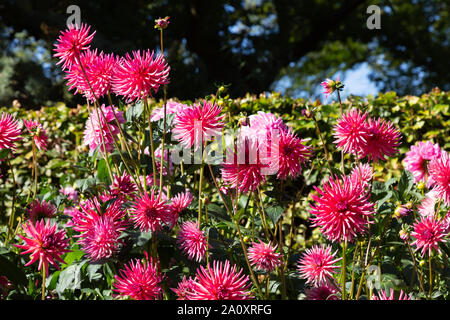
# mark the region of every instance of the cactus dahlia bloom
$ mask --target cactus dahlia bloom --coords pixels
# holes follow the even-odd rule
[[[441,242],[445,242],[445,238],[448,234],[447,229],[447,221],[437,219],[431,216],[422,217],[420,221],[413,224],[414,230],[411,234],[416,240],[411,244],[416,246],[416,250],[420,249],[423,256],[428,252],[430,256],[434,248],[439,254],[440,252],[438,245]]]
[[[413,175],[416,183],[419,182],[423,182],[427,184],[427,187],[429,187],[433,184],[433,180],[429,177],[428,168],[428,163],[432,160],[438,158],[441,154],[441,150],[438,144],[433,144],[430,140],[425,142],[418,142],[417,146],[412,145],[410,151],[406,152],[406,156],[403,161],[406,169],[410,171]]]
[[[46,275],[48,277],[49,263],[54,266],[59,270],[59,266],[55,263],[57,262],[65,263],[61,256],[66,253],[71,251],[67,249],[69,243],[69,239],[65,238],[66,234],[65,230],[57,230],[57,226],[55,222],[52,226],[49,219],[45,222],[41,220],[34,224],[30,221],[21,225],[26,235],[26,236],[19,235],[20,238],[25,241],[25,245],[15,245],[16,247],[26,250],[20,253],[22,254],[26,254],[30,253],[30,261],[24,266],[27,266],[39,260],[38,269],[39,271],[43,265],[45,267]]]
[[[259,243],[252,243],[252,246],[248,250],[248,255],[250,262],[250,264],[254,266],[257,270],[262,270],[267,272],[271,272],[276,268],[282,265],[281,259],[282,255],[276,252],[277,245],[273,246],[271,243],[267,244],[263,243],[260,239]]]
[[[183,278],[178,284],[177,288],[171,288],[171,290],[177,294],[177,300],[188,300],[188,296],[190,292],[192,294],[193,289],[193,285],[194,279],[190,278],[192,277],[186,278],[186,276],[183,276]]]
[[[338,296],[338,291],[333,285],[329,284],[326,284],[315,287],[311,287],[311,288],[305,290],[306,298],[308,300],[338,300],[342,299]]]
[[[311,155],[311,147],[303,145],[301,140],[289,129],[278,132],[279,134],[278,141],[272,140],[270,151],[270,167],[274,172],[278,172],[277,177],[282,180],[286,180],[289,175],[293,179],[302,173],[301,164],[307,161],[307,160]]]
[[[156,93],[161,85],[165,85],[169,83],[169,75],[170,67],[167,66],[163,55],[159,54],[155,56],[153,51],[148,50],[146,51],[133,51],[133,58],[128,54],[120,59],[113,72],[112,83],[112,90],[118,95],[122,96],[129,102],[144,98],[148,96],[152,97],[152,92]]]
[[[84,204],[80,204],[80,210],[72,211],[72,225],[74,230],[81,233],[75,237],[80,238],[79,242],[82,249],[92,261],[102,261],[110,258],[117,254],[123,243],[120,239],[121,232],[126,229],[127,222],[123,220],[126,213],[122,210],[119,202],[114,202],[106,208],[104,212],[101,212],[100,204],[96,198],[92,200],[87,200]]]
[[[182,193],[179,193],[171,199],[170,207],[171,211],[171,221],[169,225],[170,228],[173,228],[176,224],[178,220],[179,214],[189,206],[193,200],[193,196],[192,195],[188,189],[186,189],[186,191]]]
[[[123,116],[123,112],[119,111],[117,107],[103,105],[97,110],[93,110],[90,114],[86,122],[86,126],[84,132],[84,144],[88,146],[92,152],[98,147],[103,151],[109,152],[113,150],[114,138],[113,136],[117,136],[120,132],[120,131],[115,120],[115,116],[120,124],[126,122]],[[103,141],[105,145],[105,149],[103,146]]]
[[[200,263],[205,257],[207,246],[207,240],[204,232],[200,230],[197,223],[192,221],[189,221],[182,224],[178,232],[177,242],[181,250],[187,255],[190,260],[194,260]]]
[[[196,278],[193,283],[192,291],[187,294],[189,300],[245,300],[252,299],[253,296],[250,290],[251,286],[249,276],[242,274],[243,270],[237,271],[236,265],[231,266],[229,261],[227,260],[223,262],[214,261],[212,267],[209,263],[206,268],[200,266],[197,270]]]
[[[20,136],[21,130],[19,127],[19,123],[11,114],[2,113],[0,120],[0,149],[15,149],[14,143],[22,139]]]
[[[135,300],[157,300],[161,298],[163,291],[161,284],[164,277],[160,274],[158,261],[154,262],[152,258],[149,258],[146,252],[144,252],[147,261],[142,261],[138,259],[133,260],[126,264],[124,269],[119,270],[119,275],[114,276],[115,280],[113,286],[114,286],[113,290],[123,297],[128,297]]]
[[[180,109],[177,114],[174,120],[174,127],[172,131],[175,139],[179,140],[182,145],[187,148],[194,146],[195,151],[196,150],[213,137],[221,135],[221,131],[224,126],[223,119],[226,115],[220,115],[222,108],[216,104],[212,105],[209,101],[204,101],[186,108]]]
[[[311,196],[316,203],[311,205],[310,213],[315,216],[313,219],[313,226],[319,226],[323,234],[331,241],[353,241],[353,239],[367,230],[368,219],[374,214],[374,204],[369,202],[369,193],[363,189],[360,184],[353,185],[349,177],[343,176],[340,180],[336,178],[329,178],[323,185],[323,189],[315,188],[318,194]]]
[[[333,137],[334,136],[336,140],[334,141],[337,145],[337,147],[347,153],[358,155],[361,151],[362,146],[365,144],[368,138],[367,125],[366,120],[367,116],[367,112],[363,113],[359,110],[353,109],[346,113],[342,115],[342,116],[334,127]]]
[[[250,127],[254,130],[256,135],[266,137],[264,136],[270,135],[271,132],[277,132],[286,131],[288,128],[284,123],[282,119],[271,113],[261,112],[263,111],[258,111],[256,115],[249,115],[249,121]]]
[[[144,232],[148,232],[150,229],[152,233],[161,229],[162,229],[163,225],[170,225],[172,221],[171,218],[170,206],[163,200],[161,195],[156,196],[153,189],[150,194],[146,193],[137,198],[130,212],[132,221],[134,222],[136,228],[138,228]]]
[[[110,187],[111,195],[120,197],[126,199],[126,197],[131,195],[135,193],[137,191],[137,187],[136,185],[132,180],[131,176],[125,172],[120,176],[116,175],[114,176],[114,180]]]
[[[311,283],[316,286],[325,284],[330,282],[329,280],[333,279],[333,273],[337,272],[333,270],[341,267],[334,264],[342,258],[334,259],[336,253],[331,253],[331,246],[315,246],[310,249],[306,249],[306,251],[302,258],[298,262],[298,269],[302,277],[307,280],[306,283]]]
[[[56,207],[52,204],[49,202],[43,201],[39,201],[41,200],[37,199],[32,202],[27,210],[29,217],[31,222],[35,223],[38,220],[44,218],[51,218],[55,216],[56,211]]]
[[[94,37],[95,31],[89,35],[90,27],[85,24],[81,24],[81,28],[76,25],[70,25],[65,31],[61,31],[61,33],[55,45],[54,51],[56,52],[53,56],[59,59],[58,65],[62,63],[63,64],[62,68],[63,70],[68,69],[74,64],[78,56],[85,50],[89,49],[89,45]]]
[[[352,171],[350,176],[351,182],[353,185],[360,184],[364,187],[368,187],[373,177],[373,168],[368,164],[359,164],[358,166],[354,167]]]
[[[24,120],[24,124],[27,129],[32,136],[35,144],[38,149],[41,150],[47,150],[47,143],[48,137],[46,133],[46,130],[44,130],[42,124],[36,121],[32,120]]]
[[[366,127],[367,131],[366,142],[361,145],[361,153],[360,158],[362,159],[367,156],[369,160],[372,160],[376,162],[380,159],[385,161],[385,157],[388,157],[396,153],[399,145],[400,147],[401,134],[399,129],[395,128],[391,122],[380,118],[376,119],[369,119]]]
[[[450,155],[446,152],[442,152],[442,155],[438,158],[433,159],[428,166],[430,177],[433,181],[433,189],[437,194],[440,199],[443,199],[446,205],[450,205]]]
[[[411,298],[405,293],[401,289],[397,299],[395,299],[394,290],[395,289],[391,288],[389,294],[384,290],[379,290],[378,295],[373,294],[372,299],[373,300],[411,300]]]

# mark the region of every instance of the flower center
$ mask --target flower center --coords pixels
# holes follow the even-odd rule
[[[425,238],[427,240],[428,240],[432,239],[434,235],[433,234],[430,230],[425,230],[422,235],[424,239]]]
[[[346,201],[341,201],[339,202],[338,202],[336,206],[337,210],[341,212],[345,212],[348,208],[348,202]]]
[[[216,295],[219,300],[222,300],[228,297],[230,292],[229,290],[222,285],[219,285],[217,290],[217,294]]]
[[[147,208],[145,211],[145,216],[149,219],[154,219],[157,215],[157,210],[154,208]]]

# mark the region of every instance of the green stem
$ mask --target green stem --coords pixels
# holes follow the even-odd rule
[[[342,268],[341,272],[342,280],[342,300],[346,300],[346,251],[347,245],[346,241],[344,241],[342,247]]]
[[[429,292],[429,299],[431,300],[432,291],[433,287],[433,283],[432,266],[432,258],[430,253],[429,255],[429,287],[430,285]]]
[[[43,263],[42,268],[42,291],[41,300],[45,300],[45,290],[46,274],[46,268],[45,263]]]
[[[154,157],[154,151],[155,153],[153,138],[153,134],[151,124],[151,114],[149,106],[147,101],[147,97],[143,98],[144,104],[145,109],[146,107],[149,126],[150,143],[151,151],[152,167],[153,173],[152,171],[153,179],[153,185],[156,185],[156,165]]]
[[[313,117],[312,117],[315,122],[316,128],[317,131],[322,143],[328,167],[329,170],[331,175],[333,174],[332,171],[331,166],[329,161],[328,150],[327,151],[326,145],[320,130],[318,124],[317,120],[316,119],[314,115]]]
[[[11,213],[8,225],[8,232],[7,237],[5,243],[6,247],[9,241],[12,237],[11,233],[14,225],[15,211],[16,190],[16,183],[14,171],[12,166],[8,155],[6,158],[7,160],[8,165],[10,168],[11,173],[13,182],[13,189],[12,200]]]

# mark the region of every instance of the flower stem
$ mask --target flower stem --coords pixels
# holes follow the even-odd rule
[[[329,160],[328,151],[326,147],[326,145],[320,130],[318,124],[317,120],[314,115],[313,117],[312,115],[313,120],[314,120],[316,125],[316,129],[321,140],[323,147],[329,171],[332,176],[332,171],[331,166]]]
[[[429,292],[429,299],[431,300],[432,291],[433,287],[433,283],[432,266],[432,258],[430,253],[429,255],[429,287],[430,285]]]
[[[8,165],[10,168],[12,178],[13,182],[13,189],[12,200],[11,213],[8,225],[8,232],[5,243],[5,247],[7,245],[9,240],[11,239],[13,235],[11,235],[13,228],[14,224],[15,210],[16,190],[16,183],[14,171],[12,166],[8,155],[6,158],[7,160]]]
[[[342,300],[346,300],[346,254],[347,244],[346,239],[343,243],[342,248],[342,269],[341,273],[342,279]]]
[[[32,148],[33,156],[34,174],[34,184],[33,199],[36,197],[37,193],[37,179],[38,181],[37,156],[36,146],[33,138],[32,140]]]
[[[153,134],[151,124],[151,111],[148,104],[147,99],[147,97],[145,97],[144,99],[143,97],[144,105],[145,109],[146,107],[148,120],[149,126],[149,130],[150,142],[151,152],[152,166],[153,184],[156,185],[156,165],[154,157],[155,157],[154,152],[155,152],[153,138]]]
[[[46,266],[44,262],[42,265],[42,291],[41,300],[45,300],[45,292],[46,276]]]

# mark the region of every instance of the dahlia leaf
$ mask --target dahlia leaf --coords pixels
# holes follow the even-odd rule
[[[276,224],[284,212],[284,208],[280,206],[276,205],[278,206],[271,206],[266,209],[266,212],[274,224]]]
[[[397,189],[400,195],[402,196],[410,192],[414,184],[414,177],[410,171],[406,170],[404,170],[399,180],[398,187],[398,189]]]

